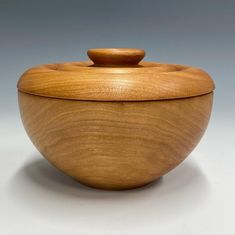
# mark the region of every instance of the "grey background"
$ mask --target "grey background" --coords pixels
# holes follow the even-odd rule
[[[235,152],[233,148],[235,136],[234,118],[235,84],[234,78],[235,56],[235,0],[182,0],[172,1],[168,0],[124,1],[105,0],[93,1],[89,0],[79,1],[72,0],[44,1],[25,0],[17,1],[0,0],[0,143],[0,234],[174,234],[234,234],[235,230],[234,217],[235,219],[234,158]],[[28,68],[38,64],[71,61],[87,60],[86,50],[95,47],[134,47],[146,49],[146,60],[192,65],[202,68],[210,74],[216,83],[215,101],[211,122],[204,138],[188,159],[176,169],[164,177],[163,181],[147,188],[125,192],[109,192],[93,190],[83,187],[52,168],[37,152],[27,137],[20,121],[17,102],[16,83],[21,74]]]
[[[165,0],[129,1],[131,0],[121,1],[104,0],[94,1],[89,0],[79,1],[72,0],[66,1],[24,1],[8,1],[0,0],[0,60],[1,84],[1,105],[5,108],[1,111],[6,115],[18,112],[16,102],[16,83],[19,77],[27,68],[37,64],[71,61],[87,60],[86,52],[88,48],[97,47],[137,47],[145,49],[147,53],[146,60],[193,65],[205,69],[213,78],[216,82],[217,89],[215,99],[216,99],[214,111],[219,115],[226,115],[227,108],[232,109],[234,97],[233,92],[234,86],[233,71],[235,55],[235,1],[230,0],[200,0],[196,1],[182,0],[175,1]]]

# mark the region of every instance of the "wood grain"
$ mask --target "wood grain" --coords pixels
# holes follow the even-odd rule
[[[58,64],[53,64],[37,66],[26,71],[21,77],[18,83],[18,89],[23,92],[36,95],[49,97],[80,100],[113,101],[137,101],[160,100],[191,97],[209,93],[214,90],[214,85],[213,81],[207,73],[200,69],[188,66],[172,64],[165,64],[149,62],[139,62],[144,56],[145,52],[141,49],[121,48],[117,49],[113,48],[111,49],[92,49],[88,51],[88,56],[95,62],[74,62]]]
[[[139,62],[143,59],[145,55],[145,51],[141,49],[127,48],[97,48],[95,49],[89,49],[87,53],[88,57],[94,62],[94,66],[99,66],[103,67],[112,66],[129,66],[138,65]]]
[[[177,65],[157,65],[154,67],[148,67],[148,62],[143,62],[139,64],[145,66],[141,68],[124,68],[126,67],[117,68],[89,67],[87,63],[75,63],[69,64],[47,65],[34,68],[23,74],[18,84],[18,89],[23,92],[43,96],[59,98],[82,100],[113,101],[130,101],[153,100],[173,99],[178,98],[190,97],[209,93],[214,90],[214,83],[208,74],[199,69]],[[80,64],[87,65],[87,66],[80,66]]]
[[[94,187],[108,189],[127,189],[142,186],[162,176],[182,162],[198,143],[207,126],[211,111],[213,97],[213,93],[195,97],[182,99],[158,101],[128,102],[114,102],[76,101],[42,97],[19,92],[19,103],[22,120],[28,134],[34,144],[44,157],[59,169],[84,184]]]

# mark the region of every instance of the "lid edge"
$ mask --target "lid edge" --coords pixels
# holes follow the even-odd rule
[[[34,95],[53,98],[73,100],[96,101],[137,101],[164,100],[184,98],[197,96],[209,93],[215,89],[215,85],[209,74],[198,68],[186,66],[184,70],[172,72],[150,73],[138,73],[134,74],[130,73],[113,74],[109,73],[99,76],[96,74],[85,74],[77,72],[52,70],[40,73],[40,68],[45,69],[46,65],[43,65],[36,67],[38,73],[32,73],[32,68],[23,73],[17,84],[18,91]]]

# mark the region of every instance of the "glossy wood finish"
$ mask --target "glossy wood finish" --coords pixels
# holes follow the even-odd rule
[[[209,93],[214,90],[214,83],[208,74],[199,69],[177,65],[160,65],[153,67],[149,67],[154,63],[143,62],[139,64],[146,67],[137,68],[115,67],[116,68],[90,67],[91,63],[87,62],[75,63],[69,63],[53,65],[46,65],[29,70],[20,78],[18,85],[18,89],[23,92],[43,96],[68,99],[83,100],[112,101],[130,101],[153,100],[157,100],[181,98],[199,95]]]
[[[182,98],[196,96],[209,93],[214,90],[214,85],[213,81],[207,73],[200,69],[188,66],[172,64],[165,64],[149,62],[139,62],[143,57],[145,53],[142,49],[118,48],[120,49],[111,48],[113,49],[92,49],[88,51],[88,56],[96,63],[88,62],[74,62],[58,64],[53,64],[38,66],[30,69],[22,75],[18,83],[18,89],[23,92],[40,96],[79,100],[112,101],[136,101],[159,100]]]
[[[139,62],[143,59],[145,55],[145,51],[141,49],[125,48],[98,48],[96,49],[92,49],[88,50],[87,54],[89,58],[93,61],[95,66],[107,67],[108,66],[129,66],[138,65]]]
[[[26,131],[34,144],[44,157],[59,169],[84,184],[94,187],[108,189],[127,189],[142,186],[162,176],[182,162],[198,143],[207,126],[211,111],[213,93],[195,97],[182,99],[158,101],[128,102],[112,102],[78,101],[42,97],[19,92],[19,103],[21,115]]]
[[[140,62],[146,53],[142,49],[120,48],[111,48],[107,49],[89,49],[88,56],[94,62],[75,62],[37,66],[26,71],[21,77],[18,83],[20,111],[25,128],[32,141],[45,158],[62,171],[83,183],[90,186],[107,189],[126,189],[138,187],[148,183],[160,177],[178,165],[192,151],[205,131],[211,111],[214,83],[208,74],[200,69],[181,65],[146,62]]]

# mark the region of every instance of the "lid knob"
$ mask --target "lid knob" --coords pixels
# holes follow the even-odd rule
[[[108,66],[133,66],[138,65],[139,62],[143,59],[145,55],[145,51],[141,49],[127,48],[97,48],[95,49],[89,49],[87,52],[88,57],[94,62],[94,66],[99,66],[103,67]]]

